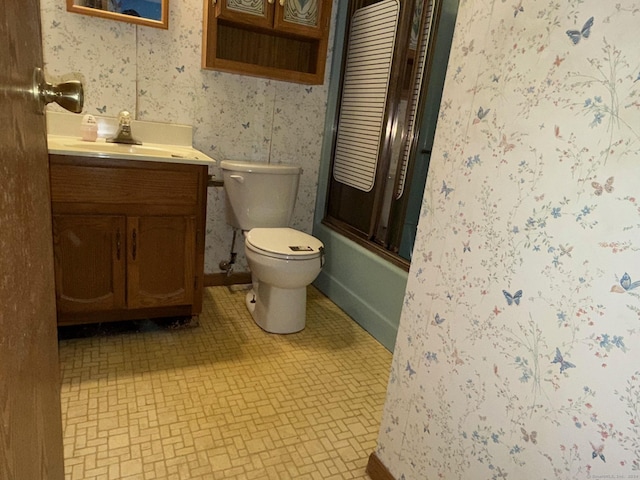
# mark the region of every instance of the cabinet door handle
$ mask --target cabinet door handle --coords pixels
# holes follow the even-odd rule
[[[116,238],[117,261],[118,260],[120,260],[121,256],[121,244],[120,229],[117,229]]]
[[[132,238],[132,254],[133,260],[136,260],[137,250],[137,234],[136,229],[133,229]]]

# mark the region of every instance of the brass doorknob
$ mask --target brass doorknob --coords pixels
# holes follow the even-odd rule
[[[33,93],[38,105],[38,112],[44,112],[44,107],[48,104],[54,102],[69,111],[76,113],[81,113],[83,108],[84,98],[83,84],[77,80],[73,80],[54,85],[46,82],[41,68],[37,67],[34,71],[33,80]]]

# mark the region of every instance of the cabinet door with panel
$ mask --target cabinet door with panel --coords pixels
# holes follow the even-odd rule
[[[194,267],[196,236],[194,217],[141,216],[143,217],[127,217],[127,237],[130,245],[127,254],[127,303],[130,308],[151,307],[190,304],[193,300],[195,284]]]
[[[125,245],[126,225],[124,216],[94,215],[63,215],[53,215],[53,227],[56,297],[58,309],[69,312],[100,311],[125,308]]]
[[[252,26],[280,30],[303,36],[318,38],[323,34],[322,29],[327,0],[216,0],[216,17],[220,19]]]
[[[326,27],[329,19],[325,17],[330,13],[331,5],[329,0],[277,0],[275,4],[274,25],[275,29],[307,37],[320,38],[326,33]]]
[[[216,18],[263,28],[273,28],[274,4],[274,0],[214,0],[216,7]]]

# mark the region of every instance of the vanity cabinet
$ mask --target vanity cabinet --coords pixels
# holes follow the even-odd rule
[[[204,262],[205,206],[207,174],[207,166],[125,160],[115,160],[57,155],[50,155],[50,159],[57,311],[59,325],[172,316],[195,316],[201,312]]]
[[[206,3],[204,29],[203,67],[212,69],[308,84],[323,84],[332,1],[327,0],[215,0]]]

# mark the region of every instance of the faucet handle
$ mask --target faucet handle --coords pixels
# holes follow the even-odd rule
[[[118,121],[120,126],[130,126],[131,124],[131,113],[125,110],[121,110],[123,111],[120,111],[118,117]]]

